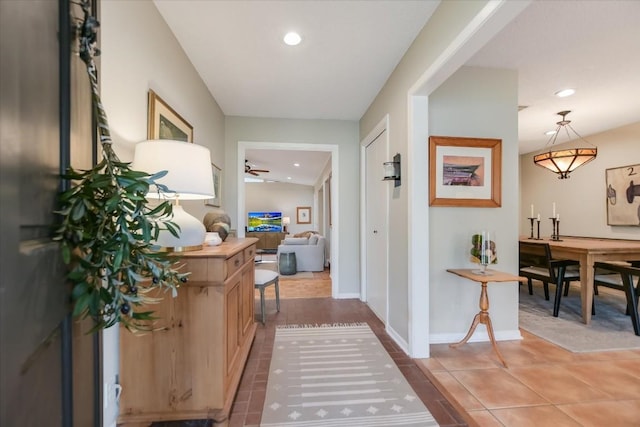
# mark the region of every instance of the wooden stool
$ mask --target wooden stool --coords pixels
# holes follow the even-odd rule
[[[255,269],[255,289],[258,289],[260,292],[261,306],[261,319],[263,324],[265,324],[266,313],[265,312],[265,298],[264,296],[265,288],[273,283],[275,285],[276,305],[278,313],[280,311],[279,290],[279,274],[275,271],[263,269]]]

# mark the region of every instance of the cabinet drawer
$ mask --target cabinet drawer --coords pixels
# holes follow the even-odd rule
[[[255,257],[255,253],[256,247],[257,246],[253,245],[248,248],[244,250],[244,258],[245,262]]]
[[[231,257],[226,260],[226,267],[227,273],[226,278],[230,277],[237,271],[241,268],[244,263],[244,252],[240,252],[235,255]]]
[[[179,271],[184,272],[188,272],[192,273],[188,276],[188,282],[204,282],[209,280],[208,273],[208,260],[203,258],[201,259],[191,259],[187,260],[186,265]]]

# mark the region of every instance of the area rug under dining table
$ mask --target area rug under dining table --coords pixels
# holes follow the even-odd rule
[[[555,287],[550,285],[551,295],[550,300],[544,300],[541,282],[533,281],[534,295],[528,295],[523,288],[520,293],[519,312],[519,319],[520,327],[544,339],[573,352],[579,353],[583,352],[606,351],[633,350],[640,349],[640,336],[635,336],[630,316],[625,315],[626,302],[623,292],[602,288],[595,298],[596,315],[592,316],[589,326],[582,322],[580,295],[578,287],[572,286],[569,295],[562,297],[558,317],[552,317],[553,304]]]
[[[366,323],[313,325],[285,325],[277,327],[267,385],[267,390],[260,427],[360,426],[364,427],[385,426],[438,426],[432,415],[418,397],[371,329]]]

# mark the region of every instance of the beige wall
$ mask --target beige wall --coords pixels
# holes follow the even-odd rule
[[[238,189],[238,142],[265,143],[280,143],[285,145],[296,144],[332,145],[338,148],[338,175],[339,183],[335,193],[337,206],[332,206],[337,213],[339,226],[339,239],[332,239],[332,253],[338,256],[339,277],[334,278],[332,268],[332,277],[338,284],[337,297],[353,297],[359,295],[359,162],[358,123],[353,121],[276,119],[239,117],[228,116],[225,120],[226,160],[227,170],[225,174],[225,192],[227,199],[224,203],[234,224],[238,223],[237,193]]]
[[[224,116],[220,108],[195,70],[151,0],[123,1],[107,1],[101,2],[101,84],[102,99],[108,116],[115,148],[122,160],[128,161],[132,159],[135,144],[147,138],[147,95],[150,88],[194,127],[194,142],[210,149],[212,162],[225,171]],[[187,211],[199,219],[214,208],[205,206],[202,201],[187,202],[183,204]],[[225,196],[223,191],[222,198],[224,204]]]
[[[468,260],[471,246],[471,235],[484,229],[495,232],[495,239],[498,253],[498,262],[493,268],[514,274],[518,272],[518,145],[517,114],[517,75],[516,71],[469,67],[463,67],[429,96],[429,127],[431,135],[448,136],[467,136],[485,138],[498,138],[502,140],[502,206],[497,208],[431,207],[429,214],[430,267],[430,330],[431,342],[448,342],[461,339],[467,331],[470,321],[478,310],[479,285],[447,273],[446,268],[478,268]],[[518,286],[514,284],[491,286],[491,315],[494,329],[498,337],[506,333],[518,337]]]
[[[384,117],[389,113],[389,129],[390,153],[401,153],[403,161],[403,175],[422,177],[420,182],[408,182],[395,191],[389,205],[389,222],[395,226],[389,236],[389,275],[391,289],[389,293],[389,328],[393,336],[406,341],[419,341],[431,329],[427,321],[415,325],[416,310],[422,311],[421,302],[414,302],[415,295],[423,295],[422,303],[432,308],[427,291],[431,277],[427,279],[416,274],[431,274],[425,269],[419,270],[418,264],[429,265],[429,270],[441,272],[455,262],[456,258],[447,259],[446,263],[431,265],[430,251],[440,250],[440,244],[431,243],[429,248],[415,243],[415,239],[429,239],[429,231],[423,228],[425,235],[414,235],[409,239],[410,231],[418,220],[427,221],[430,213],[425,209],[428,180],[422,179],[427,162],[425,146],[415,147],[408,131],[416,125],[408,110],[411,95],[427,94],[436,87],[421,88],[417,86],[429,83],[422,81],[423,76],[431,72],[431,83],[444,80],[476,50],[526,6],[527,2],[508,2],[500,5],[487,1],[446,1],[441,4],[415,40],[376,98],[360,121],[360,138],[364,139]],[[461,331],[457,318],[469,316],[454,312],[448,312],[439,320],[443,325],[451,322]],[[459,224],[445,218],[442,223],[432,224],[428,226],[454,230]],[[507,313],[499,327],[511,328],[512,314]],[[424,154],[424,161],[416,160],[407,155]],[[500,8],[496,13],[484,13],[493,5]],[[409,248],[419,246],[424,253],[412,253]],[[416,351],[424,355],[429,353],[423,345]],[[507,192],[503,197],[517,199],[517,195]],[[504,136],[503,128],[493,132]],[[454,129],[447,129],[455,135],[460,133]],[[422,190],[413,193],[408,195],[415,187]],[[449,252],[453,243],[445,243]],[[510,303],[517,305],[517,300],[512,297]],[[503,235],[507,238],[513,232],[509,231]],[[413,288],[409,290],[410,276]],[[516,156],[510,160],[517,164]],[[461,33],[466,33],[461,42]]]
[[[364,138],[378,124],[385,114],[389,114],[389,152],[401,154],[402,158],[406,158],[408,151],[408,120],[407,98],[409,90],[462,28],[483,6],[483,1],[476,2],[449,2],[438,7],[434,14],[417,37],[365,114],[360,121],[360,137]],[[393,233],[389,233],[389,277],[393,284],[393,291],[389,293],[389,325],[403,339],[408,340],[409,331],[408,246],[408,209],[407,186],[400,186],[400,191],[395,191],[389,205],[389,223],[398,227]]]
[[[519,226],[521,234],[530,235],[530,226],[527,218],[530,214],[530,205],[534,204],[534,215],[541,214],[540,232],[541,236],[549,236],[551,232],[552,203],[556,202],[556,212],[560,214],[560,233],[566,235],[615,238],[640,239],[640,226],[607,226],[606,186],[605,169],[640,163],[640,121],[632,124],[587,137],[586,140],[598,148],[597,158],[588,164],[580,167],[570,174],[570,179],[558,180],[557,175],[533,163],[533,155],[539,152],[520,155],[521,183]],[[578,141],[560,144],[556,147],[578,147]],[[580,133],[580,123],[573,122],[572,126]],[[620,195],[618,203],[626,203],[624,195]],[[640,201],[637,197],[633,203],[640,208]],[[633,182],[640,184],[640,174]],[[581,141],[580,146],[591,146]]]
[[[213,162],[225,170],[224,139],[224,115],[170,31],[151,0],[123,1],[106,0],[101,2],[100,18],[101,64],[100,74],[102,99],[109,121],[115,149],[123,162],[132,160],[134,145],[147,137],[147,91],[151,88],[194,127],[194,142],[210,148]],[[118,371],[118,328],[114,327],[104,332],[104,363],[103,370],[104,382],[113,384]],[[201,220],[205,213],[213,208],[205,207],[202,201],[184,203],[185,209]],[[114,426],[118,408],[112,405],[104,410],[103,425],[109,427]]]
[[[282,212],[283,217],[288,217],[292,220],[286,231],[293,235],[293,234],[309,230],[318,230],[317,220],[318,216],[316,211],[312,208],[311,224],[297,224],[296,219],[297,207],[312,207],[314,200],[314,190],[313,186],[287,183],[245,183],[245,215],[250,211],[275,211]]]

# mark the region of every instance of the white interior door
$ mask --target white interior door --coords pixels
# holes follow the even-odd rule
[[[365,153],[366,159],[366,187],[365,191],[366,215],[366,276],[365,280],[367,304],[382,321],[387,324],[388,286],[388,199],[389,183],[382,181],[383,162],[387,161],[388,145],[387,133],[385,129],[371,144],[366,147]]]

